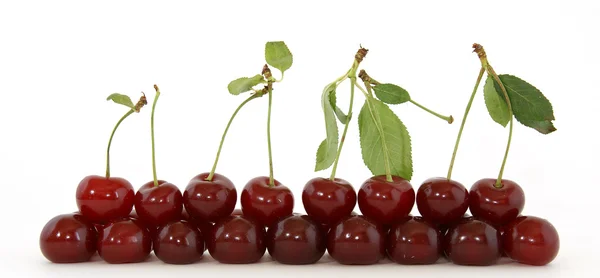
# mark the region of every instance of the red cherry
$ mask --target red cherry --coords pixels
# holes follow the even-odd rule
[[[279,220],[292,214],[294,205],[294,197],[289,189],[276,180],[274,182],[274,186],[269,186],[269,177],[257,177],[250,180],[246,185],[243,190],[240,198],[243,214],[248,217],[254,219],[260,224],[266,227],[273,225]]]
[[[392,176],[393,182],[388,182],[385,175],[370,177],[363,183],[358,193],[358,205],[363,215],[382,225],[389,225],[407,216],[413,208],[415,201],[415,193],[410,183],[401,177],[396,176]]]
[[[517,218],[524,206],[525,202],[525,196],[521,186],[510,180],[502,179],[502,188],[495,187],[496,179],[482,179],[474,183],[471,188],[469,196],[470,210],[475,217],[483,220],[497,227],[508,223]]]
[[[99,232],[99,240],[97,246],[99,255],[107,262],[112,264],[127,263],[135,263],[145,261],[152,249],[152,240],[149,231],[137,220],[126,219],[112,223]]]
[[[560,246],[560,242],[557,230],[550,222],[544,219],[532,216],[521,216],[507,225],[503,237],[503,248],[508,257],[520,263],[540,266],[545,265],[554,260],[558,253]]]
[[[469,194],[466,188],[461,184],[455,181],[444,178],[432,178],[425,181],[418,190],[416,198],[416,203],[419,211],[424,219],[433,223],[441,225],[448,224],[457,221],[464,215],[468,208],[469,204]]]
[[[222,263],[233,264],[244,264],[253,263],[259,261],[264,254],[266,249],[265,240],[265,230],[263,226],[244,216],[230,216],[218,222],[214,227],[210,236],[210,240],[207,241],[209,253],[216,260]]]
[[[237,201],[237,192],[235,187],[231,181],[225,176],[215,173],[211,181],[206,180],[210,173],[202,173],[191,179],[183,195],[183,202],[186,209],[191,216],[199,220],[214,222],[230,215],[234,209]]]
[[[444,244],[446,256],[454,263],[460,265],[475,265],[482,266],[495,264],[501,256],[501,244],[500,233],[492,226],[482,221],[476,220],[471,220],[457,225],[449,230],[444,238]]]
[[[176,186],[163,180],[158,181],[159,186],[155,186],[153,181],[148,182],[141,187],[136,194],[134,202],[135,208],[140,220],[150,228],[156,228],[170,222],[178,220],[181,218],[181,213],[183,205],[182,198],[182,194]]]
[[[64,214],[52,218],[44,227],[40,235],[40,248],[44,256],[50,261],[56,263],[73,263],[89,261],[92,256],[96,251],[97,234],[95,228],[89,221],[79,214]]]
[[[135,194],[132,186],[126,179],[115,177],[108,178],[100,176],[92,175],[84,178],[79,184],[76,193],[76,198],[78,207],[82,215],[87,219],[93,222],[107,222],[113,219],[127,217],[132,210]]]
[[[314,178],[306,183],[302,193],[302,199],[304,207],[308,215],[315,221],[325,226],[333,226],[342,219],[350,215],[355,207],[357,199],[356,193],[350,183],[345,180],[337,178],[333,181],[325,178]]]
[[[189,264],[201,260],[204,250],[204,240],[200,230],[193,225],[185,221],[176,221],[163,226],[158,230],[157,235],[154,239],[153,246],[155,255],[162,261],[169,264]]]
[[[325,236],[318,224],[308,216],[290,216],[280,221],[274,226],[270,227],[267,232],[267,245],[269,253],[273,259],[281,263],[297,265],[304,264],[311,264],[316,262],[323,256],[326,246]]]
[[[383,231],[380,226],[363,216],[350,216],[340,222],[328,232],[327,249],[332,258],[341,264],[354,265],[364,265],[375,264],[383,258],[385,253],[385,236]]]
[[[441,235],[437,228],[432,224],[419,217],[415,217],[402,223],[395,224],[391,229],[388,235],[387,246],[387,254],[392,261],[402,264],[433,264],[439,259],[441,252]]]

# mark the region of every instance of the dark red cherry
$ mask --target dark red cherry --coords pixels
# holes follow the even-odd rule
[[[397,176],[392,176],[393,182],[388,182],[385,175],[370,177],[363,183],[358,193],[358,205],[363,215],[382,225],[389,225],[407,216],[413,208],[415,201],[415,194],[414,190],[409,182],[402,178]]]
[[[294,205],[294,198],[292,192],[285,186],[276,180],[274,182],[274,186],[269,186],[269,177],[257,177],[250,180],[243,189],[240,200],[242,209],[244,215],[255,220],[260,224],[266,227],[273,225],[281,219],[292,214]]]
[[[204,250],[204,239],[199,229],[194,225],[184,221],[175,221],[167,224],[158,229],[157,236],[154,238],[153,245],[155,255],[162,261],[169,264],[189,264],[199,261],[202,257]]]
[[[76,199],[79,210],[84,217],[92,222],[96,222],[101,223],[120,218],[127,217],[131,211],[133,206],[135,193],[131,184],[126,180],[122,178],[114,177],[107,178],[102,176],[91,175],[84,178],[79,184],[76,191]]]
[[[311,264],[317,262],[324,254],[326,247],[326,242],[325,235],[317,223],[308,216],[298,216],[294,215],[283,219],[267,230],[267,245],[269,253],[273,259],[281,263],[297,265],[306,264]]]
[[[470,211],[475,217],[483,220],[497,227],[504,225],[517,218],[523,209],[525,202],[525,196],[521,186],[510,180],[502,179],[502,188],[495,187],[496,179],[482,179],[473,184],[470,191],[469,196]]]
[[[43,255],[50,261],[56,263],[73,263],[89,261],[92,256],[96,251],[97,234],[95,228],[89,221],[79,214],[64,214],[52,218],[44,227],[40,235],[40,248]]]
[[[216,223],[213,229],[210,238],[207,242],[209,252],[212,257],[221,263],[232,264],[244,264],[253,263],[259,261],[265,253],[266,247],[265,238],[266,234],[263,226],[244,216],[230,216]]]
[[[174,185],[161,180],[158,181],[159,186],[154,186],[154,182],[151,181],[143,185],[136,193],[134,203],[136,211],[140,220],[150,228],[156,228],[170,222],[178,220],[181,218],[181,213],[183,205],[182,199],[182,195],[178,188]]]
[[[390,229],[387,240],[387,253],[389,258],[396,263],[405,264],[433,264],[439,259],[441,252],[441,236],[439,230],[432,224],[419,217],[415,217],[404,222],[396,224]]]
[[[366,265],[378,263],[384,257],[385,251],[385,235],[380,226],[363,216],[350,216],[339,223],[329,231],[327,241],[327,249],[332,258],[341,264],[354,265]]]
[[[230,215],[234,209],[237,201],[237,191],[231,180],[222,175],[215,173],[211,181],[206,180],[210,173],[202,173],[191,179],[183,195],[183,201],[185,208],[190,215],[196,219],[210,222],[214,222]]]
[[[444,178],[432,178],[425,181],[418,190],[416,198],[416,203],[419,211],[424,219],[438,225],[448,224],[459,220],[465,213],[469,206],[469,194],[466,188],[461,184],[455,181]]]
[[[554,260],[558,253],[560,246],[560,242],[558,233],[554,226],[548,221],[544,219],[532,216],[520,216],[505,227],[503,238],[503,248],[508,257],[520,263],[539,266],[547,264]]]
[[[457,225],[449,229],[444,239],[445,253],[449,260],[458,265],[473,265],[482,266],[495,264],[501,256],[501,244],[500,233],[491,225],[479,220],[471,220]]]
[[[333,226],[342,219],[350,215],[355,207],[357,200],[357,195],[350,183],[345,180],[337,178],[333,181],[325,178],[314,178],[306,183],[302,193],[302,199],[304,207],[308,215],[315,221],[325,226]]]
[[[143,227],[139,220],[126,219],[112,223],[99,232],[99,239],[97,245],[98,252],[104,261],[114,264],[125,263],[135,263],[145,261],[152,249],[152,240],[149,231]]]

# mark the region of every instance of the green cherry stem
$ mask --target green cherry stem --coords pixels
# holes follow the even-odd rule
[[[116,131],[119,126],[123,121],[125,119],[134,112],[136,112],[132,109],[131,109],[123,116],[122,116],[113,129],[113,130],[110,136],[106,153],[106,178],[110,178],[110,150],[113,138]]]
[[[452,124],[454,120],[452,116],[453,115],[448,116],[444,116],[429,109],[422,105],[411,99],[409,101],[416,106],[433,115],[448,122],[450,124]]]
[[[350,96],[350,102],[347,115],[347,121],[344,128],[335,159],[330,177],[330,181],[335,181],[335,177],[342,149],[344,144],[348,129],[352,116],[353,105],[356,80],[356,70],[353,66],[354,71],[352,69],[348,75],[351,83]]]
[[[157,85],[153,85],[156,92],[155,98],[154,98],[152,107],[151,116],[151,137],[152,159],[152,163],[153,179],[154,187],[158,187],[159,186],[157,176],[156,166],[155,151],[155,147],[154,126],[154,119],[155,109],[158,99],[160,96],[160,91]]]
[[[273,187],[275,185],[274,182],[273,160],[272,158],[271,139],[271,134],[270,130],[271,124],[271,119],[272,97],[272,82],[270,81],[269,80],[267,88],[268,100],[268,106],[267,127],[267,142],[268,146],[269,164],[269,186]]]

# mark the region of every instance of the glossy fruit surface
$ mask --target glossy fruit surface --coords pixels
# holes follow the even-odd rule
[[[439,259],[441,252],[441,236],[439,230],[432,224],[427,222],[420,217],[415,217],[394,225],[389,231],[387,241],[387,253],[389,258],[396,263],[405,264],[433,264]]]
[[[326,247],[326,238],[319,225],[308,216],[300,216],[294,215],[283,219],[268,229],[266,240],[269,253],[274,260],[284,264],[292,264],[296,265],[303,264],[311,264],[317,262],[324,254]]]
[[[432,178],[425,181],[418,190],[416,198],[417,208],[424,219],[435,224],[443,225],[457,221],[465,214],[469,206],[469,193],[463,185],[455,181],[444,178]]]
[[[292,214],[294,205],[294,198],[290,190],[275,179],[274,186],[269,186],[269,177],[257,177],[250,180],[246,185],[243,190],[240,198],[243,214],[249,218],[255,219],[258,223],[266,227],[273,225],[281,219]]]
[[[182,194],[176,186],[161,180],[158,182],[159,186],[155,186],[153,181],[147,183],[142,186],[135,195],[134,206],[140,220],[149,227],[157,227],[173,221],[180,220],[183,206]]]
[[[130,219],[114,222],[99,232],[99,239],[97,245],[98,252],[104,261],[114,264],[125,263],[135,263],[145,261],[152,249],[152,240],[150,234],[147,229],[142,226],[141,222]]]
[[[131,184],[126,180],[122,178],[114,177],[107,178],[102,176],[91,175],[84,178],[79,184],[76,191],[76,197],[77,205],[81,214],[87,219],[93,222],[101,223],[120,218],[127,217],[131,211],[133,206],[135,193]]]
[[[339,223],[329,231],[327,241],[327,249],[332,258],[341,264],[356,265],[365,265],[374,264],[380,261],[385,256],[385,235],[381,227],[363,216],[350,216]]]
[[[313,178],[306,183],[302,193],[302,199],[304,207],[308,215],[315,221],[327,227],[334,225],[342,219],[350,215],[356,205],[357,199],[357,195],[350,183],[345,180],[337,178],[333,181],[325,178]]]
[[[560,248],[560,242],[558,233],[554,226],[546,220],[541,218],[530,216],[521,216],[506,226],[503,237],[503,248],[508,257],[520,263],[539,266],[548,264],[555,259]]]
[[[157,236],[154,238],[153,245],[155,255],[163,262],[171,264],[189,264],[201,260],[204,250],[204,240],[202,234],[199,229],[192,224],[185,221],[175,221],[167,224],[158,229]]]
[[[56,263],[73,263],[89,261],[92,256],[96,251],[97,234],[95,228],[89,221],[79,214],[64,214],[55,217],[48,221],[42,230],[39,241],[42,254],[50,261]]]
[[[215,173],[211,181],[206,180],[210,173],[203,173],[192,178],[183,194],[183,202],[186,210],[191,216],[199,220],[210,222],[214,222],[230,215],[234,209],[237,201],[237,192],[235,187],[231,181],[225,176]]]
[[[253,263],[259,261],[265,253],[266,247],[265,239],[266,233],[264,227],[254,221],[243,216],[230,216],[216,223],[213,229],[210,238],[207,242],[209,253],[214,259],[222,263],[233,264],[244,264]]]
[[[471,265],[482,266],[495,264],[501,256],[501,244],[500,233],[491,225],[479,220],[471,220],[457,225],[449,230],[444,238],[445,253],[449,260],[456,264],[463,265]]]
[[[407,216],[413,208],[415,201],[415,192],[410,183],[401,177],[392,176],[393,182],[388,182],[385,175],[381,175],[372,177],[365,181],[362,185],[358,193],[358,204],[362,214],[378,223],[382,225],[389,225]]]
[[[523,209],[525,202],[525,196],[521,187],[511,180],[503,179],[501,188],[495,187],[496,179],[486,179],[481,179],[472,185],[469,195],[470,212],[475,217],[483,220],[497,227],[507,224],[518,217]]]

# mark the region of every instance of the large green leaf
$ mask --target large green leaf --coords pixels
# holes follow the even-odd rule
[[[258,74],[252,77],[245,77],[239,78],[230,82],[228,85],[228,92],[234,95],[238,95],[242,93],[250,91],[253,87],[257,85],[265,82],[262,75]]]
[[[330,89],[329,98],[331,106],[334,110],[336,116],[341,123],[345,125],[348,121],[348,116],[337,106],[337,102],[336,91],[334,87],[331,91]]]
[[[503,96],[502,92],[499,92],[495,89],[493,77],[488,75],[486,82],[484,86],[484,97],[486,106],[490,116],[496,122],[501,125],[505,127],[508,123],[510,119],[510,113],[506,102]]]
[[[338,130],[335,113],[330,101],[330,94],[336,90],[336,83],[331,83],[324,88],[321,101],[324,114],[326,133],[326,139],[319,145],[316,156],[315,172],[329,168],[333,163],[337,155],[338,137]]]
[[[132,109],[136,108],[129,96],[117,93],[113,93],[107,97],[107,100],[111,100],[116,103],[119,104],[126,106]]]
[[[276,68],[283,72],[290,68],[293,62],[293,56],[289,49],[283,41],[276,41],[274,42],[267,42],[265,48],[265,58],[268,64],[275,68]]]
[[[385,83],[383,84],[379,84],[373,87],[376,97],[383,102],[390,104],[400,104],[411,100],[410,96],[407,91],[399,86],[392,84]]]

